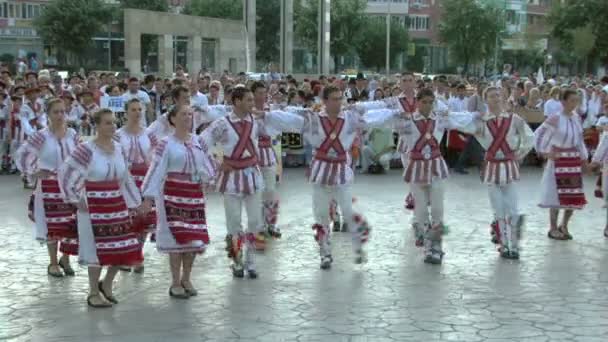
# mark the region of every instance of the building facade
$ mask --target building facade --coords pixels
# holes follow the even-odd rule
[[[44,55],[44,45],[41,38],[37,33],[33,25],[33,19],[39,16],[44,7],[50,0],[0,0],[0,55],[11,56],[14,58],[25,58],[34,54],[39,58]]]
[[[440,43],[438,31],[441,17],[441,0],[368,0],[366,12],[368,15],[381,17],[390,15],[392,20],[396,20],[405,27],[408,31],[409,44],[408,51],[401,59],[400,67],[410,69],[417,72],[434,73],[440,72],[447,67],[447,49]]]

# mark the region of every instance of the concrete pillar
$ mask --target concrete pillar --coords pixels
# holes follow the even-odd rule
[[[160,74],[167,76],[172,76],[174,70],[173,59],[173,36],[170,34],[166,34],[162,35],[159,35],[159,45],[158,52],[159,70]]]
[[[280,31],[280,72],[286,74],[292,73],[293,59],[293,0],[281,0]]]
[[[319,0],[319,38],[318,61],[318,67],[319,73],[325,75],[329,74],[330,64],[330,14],[331,0]]]
[[[245,25],[247,42],[246,46],[247,54],[247,65],[248,71],[255,72],[256,68],[256,22],[257,18],[256,11],[256,0],[243,0],[243,20]]]
[[[189,73],[192,77],[196,77],[201,69],[202,65],[202,36],[191,36],[188,41],[188,49],[187,47],[188,53],[187,60],[188,64],[187,69]]]
[[[125,67],[129,70],[132,75],[139,75],[141,72],[141,33],[133,30],[125,30],[125,39],[124,43],[125,53]]]

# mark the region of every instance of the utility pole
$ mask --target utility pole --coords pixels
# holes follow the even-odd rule
[[[390,74],[390,39],[391,17],[391,1],[389,1],[388,4],[388,9],[386,17],[386,76],[388,77]]]

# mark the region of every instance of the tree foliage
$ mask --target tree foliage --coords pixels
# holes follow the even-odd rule
[[[366,23],[361,30],[361,41],[357,47],[358,54],[363,65],[378,70],[382,69],[386,64],[386,23],[384,18],[368,18]],[[393,19],[391,25],[390,44],[391,64],[392,66],[396,56],[407,51],[408,45],[408,36],[406,28]]]
[[[344,55],[352,55],[357,52],[357,48],[363,39],[361,33],[367,22],[365,11],[367,4],[367,0],[331,0],[330,17],[330,51],[337,62],[337,56]],[[304,0],[301,2],[294,2],[295,30],[296,35],[305,46],[314,53],[317,51],[318,37],[318,23],[319,9],[318,0]]]
[[[40,16],[34,20],[34,26],[46,44],[53,45],[62,50],[78,56],[93,44],[92,37],[106,28],[112,16],[112,9],[102,0],[58,0],[49,2],[45,7]]]
[[[445,15],[442,17],[443,21],[439,26],[439,31],[441,40],[446,43],[453,58],[459,63],[463,64],[463,71],[466,73],[470,64],[478,62],[491,55],[495,48],[502,24],[500,18],[504,18],[504,14],[497,8],[490,5],[485,6],[476,0],[444,0],[442,4],[442,11]]]
[[[563,4],[559,3],[552,10],[549,17],[549,22],[553,27],[551,32],[553,37],[558,38],[566,49],[584,48],[588,45],[593,45],[587,54],[591,53],[601,57],[608,57],[608,40],[599,38],[603,37],[608,30],[608,1],[604,0],[585,0],[583,1],[567,1]],[[578,38],[583,38],[586,42],[579,42]],[[575,54],[580,56],[579,53],[584,51],[580,50]]]
[[[146,10],[162,12],[167,12],[169,8],[167,0],[120,0],[121,7],[124,9],[126,8]]]
[[[242,1],[238,0],[191,0],[186,5],[182,13],[191,15],[225,19],[242,20],[243,12]]]

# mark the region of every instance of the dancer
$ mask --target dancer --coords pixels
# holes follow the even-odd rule
[[[498,87],[489,87],[485,90],[484,97],[488,107],[488,113],[480,117],[471,124],[460,131],[474,136],[486,152],[485,159],[481,174],[482,183],[488,186],[490,200],[495,216],[495,223],[493,223],[493,230],[499,233],[496,237],[500,246],[499,250],[503,258],[514,259],[519,259],[519,248],[518,243],[523,222],[523,215],[519,215],[517,190],[515,184],[520,178],[519,160],[523,159],[532,148],[534,140],[534,134],[526,122],[519,115],[505,112],[502,106],[500,91]]]
[[[254,253],[256,246],[256,235],[263,231],[264,224],[261,217],[261,193],[265,186],[258,162],[258,148],[256,142],[261,134],[260,127],[261,119],[266,127],[281,127],[282,121],[280,115],[272,112],[256,121],[251,113],[261,114],[253,109],[254,99],[252,92],[243,86],[238,86],[233,89],[232,97],[233,103],[232,112],[213,121],[201,135],[208,148],[217,145],[223,152],[223,158],[218,177],[217,186],[217,191],[223,194],[227,226],[227,234],[226,238],[228,257],[232,259],[232,272],[235,277],[244,277],[245,271],[251,279],[258,276],[255,265]],[[243,231],[241,223],[241,215],[243,205],[248,216],[247,230]]]
[[[292,121],[291,126],[294,131],[302,131],[304,135],[315,151],[310,171],[309,179],[313,187],[313,211],[315,222],[312,227],[315,232],[315,238],[320,247],[321,269],[330,269],[333,261],[330,240],[330,205],[332,200],[336,201],[342,212],[345,222],[353,234],[353,248],[356,255],[355,262],[362,263],[366,261],[366,253],[363,247],[369,236],[369,227],[360,215],[354,213],[352,207],[353,197],[351,193],[351,188],[354,178],[354,174],[348,153],[358,131],[387,125],[401,113],[401,109],[390,109],[370,110],[363,116],[359,110],[342,110],[342,104],[343,96],[341,90],[334,86],[327,86],[323,91],[324,109],[319,114],[306,109],[297,111],[297,115],[283,118]]]
[[[593,154],[592,164],[593,168],[601,168],[601,172],[600,176],[601,178],[600,189],[603,196],[604,204],[603,208],[607,211],[606,224],[603,233],[604,237],[608,238],[608,192],[606,188],[608,184],[608,134],[602,134],[602,137],[594,155]]]
[[[65,202],[61,195],[56,173],[79,143],[79,136],[73,129],[67,128],[65,107],[61,99],[51,99],[47,105],[50,126],[31,135],[27,140],[17,151],[16,166],[26,177],[35,178],[39,180],[33,196],[33,216],[35,224],[35,237],[37,241],[46,242],[50,261],[46,272],[53,277],[74,276],[74,272],[69,261],[69,255],[77,255],[78,249],[77,230],[75,224],[75,206]],[[58,260],[58,244],[63,256]]]
[[[173,298],[185,299],[198,294],[191,281],[191,274],[196,254],[202,254],[209,242],[206,220],[205,201],[203,186],[211,182],[215,175],[213,167],[201,138],[192,134],[192,119],[193,111],[189,106],[177,105],[172,108],[167,115],[167,120],[174,128],[174,134],[162,139],[155,150],[153,160],[142,185],[142,191],[144,199],[143,213],[151,211],[153,200],[156,204],[157,220],[156,240],[158,251],[169,254],[172,279],[169,294]]]
[[[404,171],[404,181],[410,185],[410,189],[416,205],[414,209],[415,220],[414,224],[417,246],[424,246],[425,256],[424,263],[441,264],[443,259],[442,238],[445,229],[443,216],[444,188],[444,182],[448,175],[448,168],[441,154],[439,143],[446,131],[452,129],[461,129],[471,124],[476,115],[469,113],[437,113],[432,110],[435,99],[433,91],[429,89],[421,89],[417,95],[417,110],[411,115],[398,121],[395,125],[395,129],[406,146],[408,159]],[[430,207],[430,219],[428,207]]]
[[[550,209],[550,229],[548,233],[549,238],[559,240],[571,240],[572,236],[569,231],[568,225],[574,210],[581,210],[587,203],[583,189],[582,171],[586,168],[588,155],[583,139],[583,131],[580,118],[574,111],[578,104],[579,98],[575,90],[565,89],[561,95],[562,111],[548,117],[535,132],[535,150],[548,160],[545,166],[541,183],[541,200],[538,206]],[[564,209],[563,219],[558,226],[559,210]]]
[[[277,157],[274,149],[272,145],[272,139],[282,133],[265,125],[261,120],[258,124],[260,135],[258,139],[258,159],[264,182],[264,189],[262,193],[262,215],[265,226],[265,230],[270,237],[281,238],[281,230],[277,227],[279,204],[278,192],[276,191],[277,175]],[[266,111],[270,110],[267,91],[265,84],[261,81],[257,81],[252,84],[251,88],[254,98],[254,110],[259,111]],[[261,234],[256,237],[256,247],[262,251],[265,247],[265,237]]]
[[[150,133],[146,133],[140,124],[143,116],[143,106],[139,99],[133,98],[125,104],[125,109],[127,120],[127,124],[117,131],[116,139],[126,153],[129,170],[137,186],[140,190],[152,157],[153,149],[157,143],[156,137]],[[156,228],[156,214],[153,208],[146,216],[139,216],[135,218],[133,227],[139,235],[140,242],[144,245],[148,234],[154,232]],[[141,264],[133,268],[134,273],[142,273],[145,265]],[[130,271],[130,267],[124,270]]]
[[[38,101],[40,92],[38,88],[32,88],[25,90],[25,101],[20,107],[20,112],[19,112],[21,132],[22,134],[21,141],[25,140],[40,130],[47,127],[47,116],[42,111],[41,105]],[[34,189],[35,185],[34,180],[29,176],[22,174],[22,177],[24,188],[29,189]]]
[[[95,308],[109,307],[119,302],[113,295],[112,284],[120,266],[133,266],[143,263],[142,245],[131,226],[129,209],[139,208],[141,201],[141,194],[129,172],[126,156],[120,145],[114,141],[115,130],[115,116],[110,109],[101,109],[92,115],[97,133],[93,140],[79,145],[67,160],[59,172],[59,182],[61,190],[67,201],[77,206],[77,220],[79,243],[79,263],[88,266],[89,292],[87,299],[88,305]],[[100,282],[102,267],[108,267],[105,278]]]

